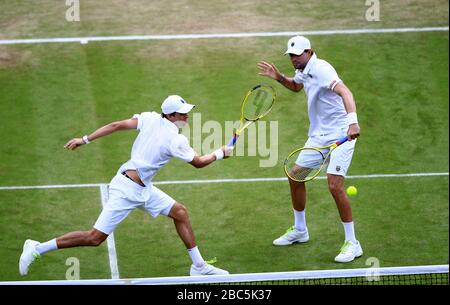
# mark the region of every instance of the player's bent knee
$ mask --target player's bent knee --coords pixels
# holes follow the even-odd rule
[[[342,183],[339,182],[341,181],[329,181],[328,184],[328,188],[331,193],[334,194],[344,191]]]
[[[171,217],[179,221],[184,221],[188,220],[188,213],[187,209],[183,204],[176,202],[169,215]]]
[[[341,185],[336,184],[332,184],[328,186],[329,188],[330,193],[335,194],[337,194],[341,192],[345,192],[344,191]]]
[[[100,245],[108,236],[108,235],[102,232],[95,229],[93,229],[89,231],[88,236],[88,244],[95,247]]]

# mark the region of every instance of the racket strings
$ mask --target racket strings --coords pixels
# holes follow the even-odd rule
[[[294,169],[290,171],[290,177],[292,177],[296,179],[297,180],[306,180],[309,176],[315,169],[314,168],[310,168],[302,167],[296,170]]]
[[[242,104],[241,109],[241,113],[240,124],[239,128],[235,131],[232,139],[228,144],[228,146],[234,146],[238,137],[250,124],[255,122],[263,117],[268,114],[271,110],[274,104],[276,96],[276,92],[274,88],[270,86],[266,85],[257,85],[247,93]]]
[[[324,154],[317,150],[304,149],[299,151],[301,152],[299,153],[306,152],[310,155],[310,160],[316,160],[307,163],[301,164],[297,164],[297,158],[298,154],[292,155],[285,163],[285,168],[286,172],[291,179],[295,181],[303,182],[308,181],[314,178],[322,172],[328,166],[330,158],[330,154]],[[316,158],[311,156],[316,155]]]
[[[263,87],[261,87],[251,92],[246,101],[243,107],[243,115],[246,120],[252,120],[250,121],[256,120],[269,112],[273,104],[274,99],[274,95]]]

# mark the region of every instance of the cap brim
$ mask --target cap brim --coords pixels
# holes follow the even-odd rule
[[[178,110],[176,112],[184,114],[189,113],[195,106],[196,105],[189,104],[185,103],[187,104],[183,104],[183,106]]]
[[[295,49],[293,48],[289,48],[284,54],[284,55],[288,54],[292,54],[299,55],[303,54],[304,50]]]

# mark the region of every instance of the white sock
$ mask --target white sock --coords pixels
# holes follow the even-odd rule
[[[197,246],[196,247],[189,249],[188,248],[188,253],[193,263],[196,267],[201,267],[205,265],[206,264],[200,253]]]
[[[351,222],[342,222],[342,223],[344,227],[345,235],[345,239],[346,241],[349,240],[354,243],[356,243],[357,242],[355,236],[354,228],[354,224],[353,221]]]
[[[294,226],[297,230],[302,232],[306,230],[307,226],[306,228],[305,210],[301,211],[298,211],[294,209],[293,208],[295,220]]]
[[[57,250],[57,247],[56,238],[49,241],[42,243],[39,244],[36,248],[36,249],[40,255],[42,255],[48,252],[52,251]]]

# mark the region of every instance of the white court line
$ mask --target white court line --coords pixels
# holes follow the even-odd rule
[[[163,181],[153,181],[152,183],[153,185],[180,184],[192,184],[215,183],[261,182],[282,181],[287,181],[287,177],[274,177],[270,178],[249,178],[227,179],[198,180],[185,180]],[[443,172],[439,173],[422,173],[400,174],[382,174],[362,175],[346,176],[346,179],[361,179],[384,178],[420,177],[450,176],[448,172]],[[36,189],[70,188],[93,187],[100,187],[106,183],[97,183],[95,184],[76,184],[54,185],[28,186],[4,186],[0,187],[0,190]],[[315,179],[326,179],[326,177],[322,176]]]
[[[108,249],[109,259],[111,274],[111,278],[114,279],[118,279],[120,278],[118,266],[116,248],[115,246],[114,233],[112,233],[108,236],[107,241],[107,245]],[[106,184],[101,184],[100,187],[101,199],[102,207],[107,203],[108,199],[108,185]]]
[[[29,186],[8,186],[0,187],[0,190],[6,190],[27,189],[44,189],[65,188],[69,188],[90,187],[100,187],[102,183],[97,183],[93,184],[71,184],[53,185],[49,185]]]
[[[82,42],[84,43],[92,41],[115,41],[138,40],[164,40],[187,39],[200,39],[223,38],[237,38],[260,37],[287,36],[302,35],[306,36],[325,35],[348,34],[365,34],[388,33],[424,32],[437,31],[449,31],[449,26],[445,27],[434,27],[412,28],[393,28],[371,29],[358,29],[336,30],[299,31],[295,32],[261,32],[239,33],[225,33],[203,34],[190,34],[168,35],[142,35],[120,36],[102,36],[80,37],[52,38],[20,39],[0,40],[0,45],[26,44],[47,43],[78,43]]]
[[[153,184],[189,184],[212,183],[222,183],[245,182],[256,182],[279,181],[288,181],[287,177],[278,177],[276,178],[251,178],[229,179],[203,180],[196,180],[174,181],[163,181],[153,182]],[[410,177],[438,176],[447,176],[450,174],[449,173],[424,173],[402,174],[384,174],[364,175],[346,176],[346,179],[359,179],[382,178]],[[320,176],[315,179],[321,180],[327,179],[327,176]]]

